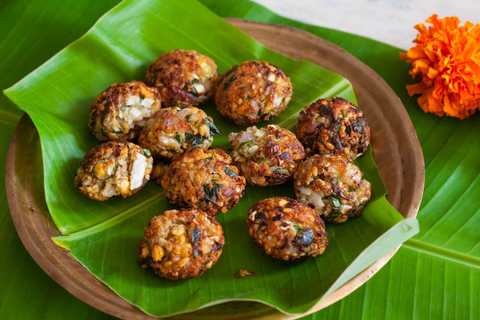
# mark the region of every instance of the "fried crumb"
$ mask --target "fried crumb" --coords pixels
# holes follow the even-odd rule
[[[255,272],[245,269],[241,268],[236,274],[235,272],[235,276],[241,278],[242,278],[255,275]]]

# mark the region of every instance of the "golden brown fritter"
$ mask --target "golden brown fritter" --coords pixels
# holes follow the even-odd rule
[[[161,107],[161,100],[158,91],[154,88],[149,87],[142,82],[138,81],[133,81],[125,83],[113,84],[98,96],[95,103],[91,106],[89,124],[90,129],[99,141],[114,140],[118,140],[123,141],[135,138],[140,128],[144,125],[146,120],[155,114]]]
[[[161,157],[170,159],[184,152],[193,148],[209,148],[213,141],[213,136],[219,133],[211,118],[202,110],[195,107],[187,107],[183,109],[175,107],[161,109],[152,119],[150,119],[139,135],[138,144],[149,149],[156,158]]]
[[[298,201],[287,197],[272,197],[258,202],[249,210],[247,223],[250,235],[254,238],[258,245],[263,248],[267,254],[277,259],[287,260],[293,260],[308,256],[317,256],[322,254],[325,250],[328,244],[327,234],[323,220],[320,217],[313,209]]]
[[[177,49],[162,55],[152,64],[148,68],[146,75],[146,82],[150,85],[157,87],[161,94],[165,106],[177,106],[181,107],[198,105],[205,101],[212,95],[214,86],[217,79],[217,67],[214,61],[209,57],[201,54],[193,50],[185,50]]]
[[[356,107],[348,101],[342,98],[333,98],[329,99],[320,99],[313,103],[307,108],[301,112],[298,121],[296,133],[299,139],[305,147],[308,154],[334,154],[343,155],[350,159],[354,159],[363,154],[368,148],[370,141],[370,129],[362,112]]]
[[[197,277],[213,266],[221,256],[224,244],[223,230],[220,224],[216,221],[215,217],[209,216],[204,212],[196,209],[186,210],[169,210],[151,219],[144,233],[144,240],[140,243],[139,258],[142,267],[152,269],[158,276],[173,280]]]
[[[215,214],[219,211],[224,213],[237,204],[244,193],[246,182],[245,178],[239,175],[239,169],[230,163],[232,163],[231,157],[221,149],[206,149],[195,148],[174,159],[161,179],[161,185],[166,191],[166,195],[169,201],[173,204],[183,208],[197,208],[205,211],[210,214]]]
[[[153,168],[151,174],[151,179],[155,181],[160,184],[162,179],[163,175],[165,175],[168,169],[169,163],[165,161],[155,161],[153,165]]]
[[[106,142],[90,150],[81,163],[74,180],[76,187],[84,194],[88,197],[95,200],[103,201],[115,196],[128,197],[140,190],[149,180],[152,169],[153,159],[149,151],[129,142]]]
[[[304,148],[293,133],[288,130],[275,125],[268,125],[264,128],[250,127],[244,131],[237,133],[232,133],[228,136],[233,149],[232,156],[236,165],[240,168],[242,174],[247,180],[251,184],[262,186],[275,185],[281,184],[290,179],[296,169],[299,162],[305,158]]]
[[[363,208],[371,197],[371,185],[367,180],[363,179],[361,170],[354,164],[346,159],[342,156],[320,155],[315,155],[303,161],[299,166],[294,176],[294,188],[297,199],[314,207],[326,222],[336,223],[340,223],[344,222],[350,218],[361,215]]]
[[[218,111],[224,116],[230,119],[238,125],[253,125],[260,121],[266,121],[279,114],[286,108],[291,99],[293,88],[290,80],[282,70],[264,61],[246,61],[227,72],[218,83],[215,95],[215,101]]]

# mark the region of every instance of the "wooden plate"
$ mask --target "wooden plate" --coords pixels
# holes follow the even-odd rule
[[[229,21],[272,49],[295,58],[307,59],[343,75],[352,82],[357,93],[360,107],[365,113],[372,128],[374,153],[382,177],[387,187],[389,199],[395,207],[407,217],[415,217],[418,210],[424,188],[424,163],[422,151],[413,126],[400,100],[382,78],[367,66],[340,48],[310,34],[290,27],[260,24],[241,20],[230,19]],[[48,275],[80,300],[108,314],[125,319],[153,319],[126,302],[97,280],[64,250],[57,246],[51,241],[51,237],[60,234],[49,218],[43,194],[37,191],[42,184],[42,176],[38,171],[38,160],[39,141],[35,128],[28,118],[24,117],[18,127],[9,149],[6,168],[6,189],[12,217],[18,233],[24,245],[34,259]],[[176,317],[183,319],[292,319],[296,317],[285,315],[262,304],[252,302],[232,302],[204,309],[194,313]],[[315,312],[341,299],[356,289],[386,264],[396,251],[394,250],[376,262],[338,290],[319,302],[309,313]]]

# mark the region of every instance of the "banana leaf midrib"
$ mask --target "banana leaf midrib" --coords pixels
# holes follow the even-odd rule
[[[461,253],[450,249],[439,246],[417,238],[413,238],[406,241],[403,246],[407,247],[420,253],[425,252],[431,255],[442,257],[444,259],[454,261],[454,262],[474,267],[475,268],[480,269],[480,258],[475,256],[470,255]]]

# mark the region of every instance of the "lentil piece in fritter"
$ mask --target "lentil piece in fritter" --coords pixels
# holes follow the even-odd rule
[[[249,209],[247,222],[249,233],[257,243],[269,255],[277,259],[289,261],[308,256],[317,256],[322,254],[325,250],[328,244],[327,235],[324,222],[314,209],[294,199],[286,197],[272,197],[258,202]]]
[[[143,82],[137,81],[132,81],[125,83],[113,84],[104,91],[96,98],[96,102],[92,106],[90,112],[89,126],[91,131],[99,141],[115,140],[124,141],[134,139],[137,135],[140,128],[144,126],[146,120],[154,115],[161,107],[161,100],[158,91],[154,88],[146,86]]]
[[[155,87],[160,91],[164,105],[181,107],[190,106],[196,106],[206,101],[212,94],[217,78],[217,67],[214,61],[209,57],[201,54],[193,50],[186,50],[176,49],[162,55],[152,64],[148,68],[146,75],[146,82]]]
[[[330,99],[319,99],[301,112],[298,121],[296,133],[299,139],[305,147],[308,154],[334,154],[343,155],[350,159],[354,159],[363,154],[367,149],[370,143],[370,129],[364,116],[362,111],[345,99],[339,97]]]
[[[113,141],[104,143],[90,150],[86,155],[77,171],[75,178],[75,184],[80,191],[88,197],[94,200],[103,201],[116,196],[120,196],[124,198],[129,197],[141,189],[149,180],[152,169],[153,159],[149,151],[129,142],[117,142]]]
[[[232,159],[227,153],[220,149],[207,149],[195,148],[174,159],[162,177],[161,182],[162,187],[166,190],[166,195],[169,201],[173,204],[183,208],[197,208],[205,211],[210,214],[214,214],[219,211],[224,213],[237,204],[244,193],[246,184],[245,178],[239,174],[239,169],[232,164]]]
[[[275,125],[268,125],[264,128],[250,127],[243,131],[238,133],[231,133],[228,137],[233,148],[232,156],[236,165],[239,167],[242,174],[250,184],[262,186],[275,185],[281,184],[289,180],[296,169],[299,162],[305,158],[304,148],[293,133],[288,130]]]
[[[363,179],[361,170],[354,164],[341,156],[321,155],[315,155],[303,161],[299,166],[294,176],[294,188],[297,199],[314,207],[326,222],[336,223],[340,223],[344,222],[350,218],[361,215],[363,208],[371,197],[371,185],[367,180]]]
[[[262,121],[266,121],[280,114],[287,106],[291,99],[293,88],[290,80],[282,70],[264,61],[246,61],[239,65],[234,67],[221,78],[217,86],[215,96],[215,101],[218,111],[224,116],[228,118],[238,125],[252,125]]]
[[[194,209],[186,210],[169,210],[151,219],[144,233],[144,240],[140,243],[139,254],[139,260],[142,267],[152,269],[158,276],[173,280],[197,277],[213,266],[218,260],[222,254],[224,243],[223,229],[216,219],[202,211]]]

